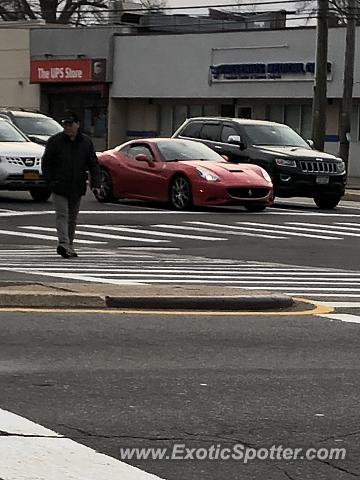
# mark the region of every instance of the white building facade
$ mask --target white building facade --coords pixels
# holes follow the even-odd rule
[[[16,27],[6,23],[0,23],[0,106],[22,107],[24,108],[35,109],[39,108],[40,100],[40,91],[39,86],[30,84],[29,72],[30,70],[30,26]]]
[[[109,120],[109,141],[111,146],[129,138],[158,135],[169,136],[187,117],[207,115],[237,116],[285,122],[307,139],[311,139],[312,106],[316,35],[315,28],[293,29],[245,31],[225,33],[168,35],[148,35],[114,36],[114,47],[113,81],[110,91]],[[325,150],[335,154],[338,150],[338,121],[342,92],[344,66],[345,28],[332,28],[329,32],[327,125]],[[350,176],[360,176],[360,135],[359,128],[360,78],[360,62],[356,61],[355,70],[350,161]],[[355,55],[357,60],[358,44],[358,39]]]
[[[312,27],[211,33],[158,34],[140,34],[122,26],[95,28],[43,27],[31,31],[30,55],[32,64],[42,62],[46,68],[57,67],[65,61],[87,63],[101,59],[106,67],[106,75],[100,82],[86,75],[78,82],[67,79],[32,79],[41,83],[41,106],[49,106],[49,113],[55,116],[67,105],[83,112],[83,123],[92,134],[99,111],[102,116],[101,137],[95,138],[100,149],[117,145],[128,139],[150,136],[170,136],[187,117],[200,116],[234,116],[273,120],[286,123],[296,130],[306,139],[311,138],[312,110],[316,37],[316,29]],[[346,30],[342,26],[329,29],[327,126],[326,124],[325,151],[338,153],[338,122],[343,86],[345,41]],[[360,93],[360,63],[358,56],[360,39],[358,26],[355,64],[349,176],[360,177],[360,128],[359,115]]]

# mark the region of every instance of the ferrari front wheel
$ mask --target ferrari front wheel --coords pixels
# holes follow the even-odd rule
[[[171,206],[177,210],[184,210],[190,208],[192,205],[192,194],[190,182],[185,177],[181,176],[176,176],[173,180],[170,186],[169,196]]]

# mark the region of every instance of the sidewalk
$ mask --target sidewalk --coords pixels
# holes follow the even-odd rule
[[[174,310],[214,310],[221,311],[274,310],[295,308],[295,302],[290,296],[261,291],[222,287],[200,286],[166,286],[144,285],[116,285],[96,283],[49,283],[15,282],[0,282],[0,308],[33,308],[106,309],[110,308],[125,309]],[[307,304],[304,308],[312,308]]]
[[[343,198],[343,200],[354,201],[360,201],[360,177],[352,177],[348,179],[345,194]]]

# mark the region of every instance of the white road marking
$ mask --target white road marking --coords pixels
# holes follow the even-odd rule
[[[202,231],[202,232],[217,233],[236,235],[243,236],[252,236],[266,238],[281,239],[285,239],[286,237],[276,235],[254,234],[249,232],[237,231],[233,230],[239,227],[235,227],[224,224],[223,227],[228,227],[228,229],[221,229],[221,230],[202,227],[195,227],[180,225],[157,224],[151,226],[158,228],[181,230]],[[202,223],[200,222],[185,222],[188,223]]]
[[[347,307],[354,308],[359,308],[360,306],[360,302],[326,302],[320,301],[319,304],[323,306],[331,306],[339,308],[343,307],[343,308]]]
[[[331,303],[349,300],[360,301],[360,272],[332,269],[250,261],[239,261],[201,257],[183,256],[159,252],[146,252],[137,251],[133,253],[119,249],[113,250],[98,249],[82,247],[79,251],[80,256],[79,260],[64,261],[51,254],[52,258],[39,258],[39,249],[25,249],[23,253],[15,248],[4,253],[0,250],[1,270],[22,274],[35,275],[41,278],[51,278],[117,285],[181,284],[186,285],[217,285],[248,290],[271,291],[306,298],[327,300]],[[13,252],[21,253],[13,258]]]
[[[312,223],[311,224],[298,222],[287,222],[287,224],[304,226],[311,227],[318,227],[316,228],[306,228],[306,230],[313,231],[319,231],[319,227],[323,233],[333,233],[344,236],[359,237],[360,233],[347,232],[350,230],[356,230],[360,229],[360,224],[358,225],[358,229],[346,227],[334,226],[334,230],[328,230],[328,228],[332,226],[327,225]],[[299,230],[305,230],[305,228],[299,228]]]
[[[335,237],[321,236],[310,234],[304,234],[292,232],[285,231],[281,231],[281,229],[286,230],[281,226],[279,229],[279,225],[265,224],[258,223],[252,222],[235,222],[238,224],[242,224],[245,226],[231,226],[231,229],[236,230],[242,231],[247,230],[255,232],[265,232],[272,233],[289,236],[302,236],[312,238],[318,238],[323,239],[334,240],[341,239],[341,237]],[[200,225],[204,225],[218,227],[223,228],[228,225],[206,222],[198,222],[192,221],[185,223]],[[244,225],[252,225],[264,227],[270,227],[268,228],[264,228],[248,227]],[[262,236],[257,233],[253,236]],[[286,238],[285,236],[281,238]]]
[[[350,314],[345,314],[337,313],[339,314],[333,313],[335,314],[323,314],[317,315],[323,318],[331,319],[348,323],[360,323],[360,316],[358,316]]]
[[[360,224],[359,223],[347,222],[334,222],[338,225],[351,226],[357,227],[355,228],[360,228]]]
[[[130,228],[126,227],[122,225],[114,226],[97,225],[83,224],[78,227],[85,228],[90,228],[102,230],[116,231],[134,233],[139,233],[148,234],[154,236],[170,237],[181,238],[204,240],[212,241],[227,240],[227,237],[219,237],[201,236],[191,235],[177,234],[165,232],[160,232],[156,231],[137,228],[138,227]]]
[[[301,233],[302,230],[307,230],[300,228],[282,225],[277,225],[252,222],[235,222],[238,224],[243,225],[247,225],[251,226],[253,225],[261,227],[260,231],[264,229],[264,231],[272,231],[273,228],[277,232],[281,234],[286,234],[286,235],[303,237],[323,239],[330,240],[338,240],[343,237],[338,237],[334,235],[332,236],[326,236],[318,235],[307,233]],[[271,230],[265,230],[265,228],[269,229]],[[243,227],[246,228],[248,227]]]
[[[0,437],[0,478],[7,480],[64,480],[162,480],[157,476],[151,474],[80,444],[38,424],[8,411],[0,409],[0,430],[9,434]]]
[[[151,239],[136,237],[127,236],[111,234],[91,232],[87,232],[79,230],[77,230],[76,235],[84,235],[92,237],[97,237],[109,239],[118,239],[130,241],[149,243],[168,243],[168,240],[163,240]],[[55,228],[46,227],[26,226],[22,226],[21,228],[29,230],[52,231],[56,231]],[[77,239],[75,242],[79,242]],[[80,242],[84,242],[81,239]]]
[[[329,217],[353,217],[357,218],[360,217],[360,214],[349,213],[334,213],[312,212],[295,210],[294,212],[288,209],[284,210],[275,208],[270,210],[268,207],[263,214],[267,216],[270,215],[275,215],[306,216]],[[350,209],[352,207],[345,207]],[[359,208],[356,209],[359,210]]]
[[[22,238],[26,237],[27,238],[33,238],[47,240],[51,240],[58,241],[58,240],[57,236],[48,235],[36,234],[20,232],[16,231],[4,230],[0,230],[0,234],[5,235],[22,237]],[[79,243],[86,244],[103,244],[107,242],[98,241],[84,240],[79,240]],[[38,230],[40,228],[38,227],[34,227],[34,229]]]

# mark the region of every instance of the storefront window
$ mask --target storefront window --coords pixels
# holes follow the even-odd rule
[[[267,107],[267,119],[274,122],[283,123],[284,121],[284,112],[283,105],[281,104],[269,104]]]
[[[219,114],[219,105],[215,104],[205,104],[203,108],[203,115],[206,116],[218,116]]]
[[[189,105],[189,117],[201,117],[202,115],[202,105],[200,104],[195,104],[193,105]]]
[[[284,108],[284,123],[299,133],[300,131],[300,105],[285,105]]]
[[[308,105],[302,105],[301,108],[301,134],[304,139],[311,139],[312,133],[312,105],[310,104]]]
[[[187,105],[176,105],[174,106],[173,115],[173,130],[175,131],[187,118],[188,113],[188,109]]]

